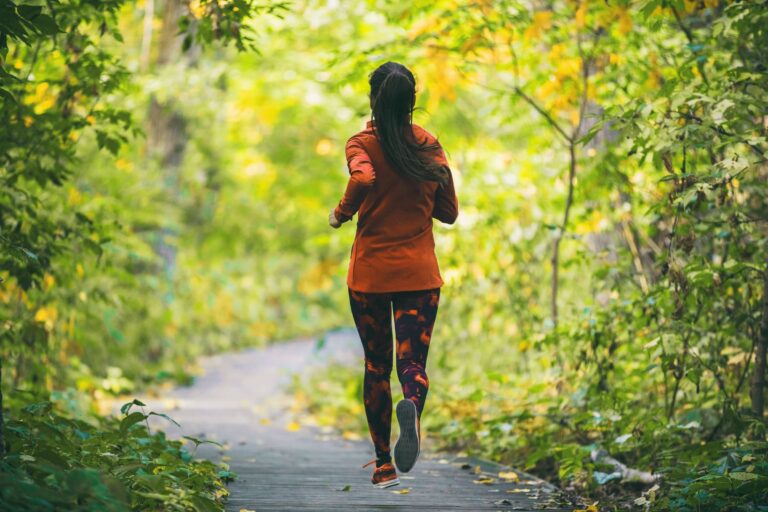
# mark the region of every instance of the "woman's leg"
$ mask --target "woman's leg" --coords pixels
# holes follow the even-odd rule
[[[396,360],[398,377],[402,387],[405,398],[411,400],[415,403],[419,418],[423,409],[429,386],[429,381],[425,370],[428,351],[439,302],[440,288],[414,292],[401,292],[394,294],[392,298],[395,322],[395,331],[397,342]]]
[[[364,349],[365,361],[364,390],[364,402],[367,420],[377,459],[390,461],[390,442],[392,407],[390,380],[393,347],[391,321],[391,294],[373,294],[357,292],[349,289],[350,303],[353,317]]]

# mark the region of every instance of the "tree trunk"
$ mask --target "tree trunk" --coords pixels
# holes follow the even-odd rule
[[[765,405],[766,358],[768,347],[768,264],[767,262],[763,275],[764,287],[762,301],[762,316],[760,329],[756,343],[754,368],[751,381],[750,392],[753,414],[762,421],[764,419]]]
[[[145,71],[149,70],[152,37],[154,16],[154,0],[145,0],[145,9],[140,59],[140,70]]]
[[[150,158],[156,156],[161,164],[168,206],[172,209],[180,195],[179,171],[189,138],[186,119],[175,107],[172,102],[162,103],[152,94],[150,101],[147,125],[147,153]],[[165,0],[162,12],[162,25],[157,38],[158,47],[155,70],[161,72],[163,66],[182,60],[185,65],[189,67],[197,49],[190,49],[187,55],[182,55],[182,38],[179,34],[179,20],[184,13],[185,3],[181,0]],[[167,226],[158,231],[154,247],[156,252],[162,259],[164,274],[169,287],[175,274],[177,249],[173,240],[176,234]],[[171,300],[169,293],[166,300]],[[149,53],[149,47],[144,50]]]

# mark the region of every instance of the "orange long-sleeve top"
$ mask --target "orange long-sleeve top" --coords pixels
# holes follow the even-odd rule
[[[358,215],[356,234],[351,251],[347,279],[347,286],[356,291],[375,293],[420,290],[440,287],[443,283],[434,249],[433,218],[448,224],[455,223],[459,208],[450,167],[448,182],[442,186],[433,181],[418,182],[400,174],[389,164],[375,135],[373,123],[368,121],[365,129],[348,139],[345,150],[350,175],[344,195],[333,211],[337,219],[343,223]],[[414,136],[420,142],[436,143],[435,137],[419,126],[412,124]],[[437,163],[448,166],[444,151],[440,148],[427,154]]]

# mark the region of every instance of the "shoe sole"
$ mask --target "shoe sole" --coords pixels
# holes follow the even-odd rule
[[[415,404],[411,400],[405,399],[399,402],[396,407],[396,415],[400,430],[400,435],[394,447],[394,459],[397,470],[403,473],[409,472],[414,465],[418,457],[420,451],[417,427],[417,412]]]
[[[382,489],[401,484],[398,478],[393,479],[395,480],[391,480],[374,484],[373,483],[374,487]]]

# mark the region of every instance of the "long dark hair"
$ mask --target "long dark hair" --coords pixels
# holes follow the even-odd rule
[[[385,156],[391,165],[402,174],[417,181],[434,181],[444,184],[448,181],[449,172],[445,167],[430,160],[425,153],[437,150],[440,146],[437,142],[429,144],[426,139],[421,143],[417,141],[412,128],[412,115],[415,104],[415,79],[412,73],[403,65],[393,62],[386,62],[369,75],[371,106],[376,136],[382,147]]]

